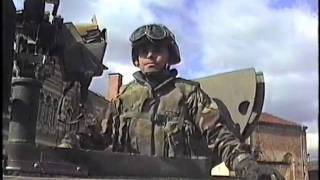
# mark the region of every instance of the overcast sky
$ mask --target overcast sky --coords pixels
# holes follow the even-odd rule
[[[90,89],[104,96],[107,85],[107,74],[113,72],[121,73],[124,77],[124,84],[132,80],[131,74],[137,70],[131,63],[131,52],[129,38],[132,31],[138,27],[147,23],[162,23],[169,27],[174,33],[181,52],[182,62],[174,67],[179,70],[179,76],[189,79],[193,79],[214,74],[251,67],[264,73],[266,89],[265,103],[263,110],[276,116],[308,126],[307,134],[308,150],[313,158],[317,158],[318,140],[318,23],[318,0],[194,0],[129,0],[61,0],[58,13],[64,17],[65,22],[84,23],[90,22],[94,13],[101,28],[107,28],[108,38],[108,45],[106,54],[104,58],[104,64],[110,68],[100,77],[93,80]],[[20,0],[15,0],[17,6]]]

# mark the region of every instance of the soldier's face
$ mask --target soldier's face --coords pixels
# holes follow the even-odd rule
[[[159,71],[165,69],[167,64],[168,64],[169,58],[169,52],[168,47],[164,44],[155,44],[147,43],[149,44],[142,45],[139,47],[138,52],[138,60],[136,64],[140,69],[143,73],[150,72]]]

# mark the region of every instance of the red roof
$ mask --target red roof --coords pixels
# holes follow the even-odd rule
[[[262,122],[262,123],[273,124],[282,125],[291,126],[295,126],[302,127],[302,125],[296,123],[291,121],[285,120],[283,119],[270,114],[263,112],[260,117],[259,119],[259,123]]]

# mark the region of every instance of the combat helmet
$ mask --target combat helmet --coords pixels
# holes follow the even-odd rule
[[[130,40],[132,44],[132,60],[133,62],[138,59],[138,47],[144,42],[148,41],[154,43],[160,42],[164,42],[164,41],[168,43],[169,52],[170,54],[169,65],[172,65],[177,64],[181,61],[180,59],[180,55],[178,46],[175,40],[175,37],[173,33],[165,26],[161,24],[148,24],[138,28],[131,34],[130,39]]]

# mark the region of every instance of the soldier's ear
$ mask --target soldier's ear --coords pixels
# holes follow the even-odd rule
[[[134,64],[137,68],[139,66],[139,62],[140,61],[136,60],[135,59]]]

